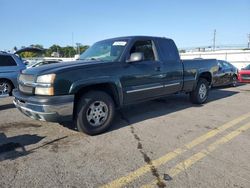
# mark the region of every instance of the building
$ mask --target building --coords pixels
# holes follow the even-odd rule
[[[240,69],[250,64],[250,49],[244,50],[235,50],[228,49],[230,50],[223,50],[209,51],[205,51],[201,50],[201,51],[192,52],[180,53],[182,59],[192,59],[197,58],[210,59],[214,59],[225,60],[231,63],[236,67],[239,69]]]

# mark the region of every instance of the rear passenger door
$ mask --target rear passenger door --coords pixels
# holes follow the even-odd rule
[[[223,84],[230,84],[232,79],[233,73],[232,66],[225,61],[222,61],[224,67],[225,73],[225,83]]]
[[[215,77],[214,79],[215,81],[214,86],[221,86],[227,84],[229,82],[228,78],[229,80],[228,72],[227,68],[223,62],[224,61],[218,60],[218,64],[219,68],[218,72]]]

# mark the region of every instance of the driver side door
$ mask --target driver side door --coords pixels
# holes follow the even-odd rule
[[[154,42],[153,40],[139,40],[135,41],[129,51],[129,57],[133,53],[139,52],[143,53],[144,57],[142,61],[131,62],[126,64],[124,72],[125,72],[121,79],[121,83],[123,88],[124,103],[127,104],[141,101],[149,98],[153,98],[164,94],[164,79],[165,77],[163,73],[161,68],[161,64],[157,58],[157,53],[155,49]]]

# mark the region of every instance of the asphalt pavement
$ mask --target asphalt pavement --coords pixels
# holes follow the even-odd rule
[[[180,94],[127,107],[117,112],[112,128],[102,135],[90,136],[77,132],[72,123],[61,124],[36,121],[26,117],[17,110],[12,103],[13,97],[0,98],[0,187],[107,187],[211,187],[250,188],[250,85],[241,85],[237,87],[216,88],[211,91],[208,102],[203,105],[195,105],[190,103],[187,95]]]

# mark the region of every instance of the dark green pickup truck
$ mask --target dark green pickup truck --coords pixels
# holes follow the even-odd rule
[[[173,40],[165,38],[141,36],[134,36],[130,37],[123,37],[105,40],[96,43],[80,56],[79,60],[73,62],[69,62],[47,65],[29,69],[22,71],[18,79],[19,85],[18,89],[13,92],[14,97],[15,95],[14,103],[19,110],[26,115],[34,119],[53,122],[74,121],[79,131],[92,135],[103,132],[111,125],[116,109],[121,107],[127,105],[158,98],[171,94],[182,92],[189,93],[191,101],[199,104],[204,103],[207,99],[209,89],[213,82],[213,77],[217,73],[219,68],[216,60],[181,60],[176,46]]]

